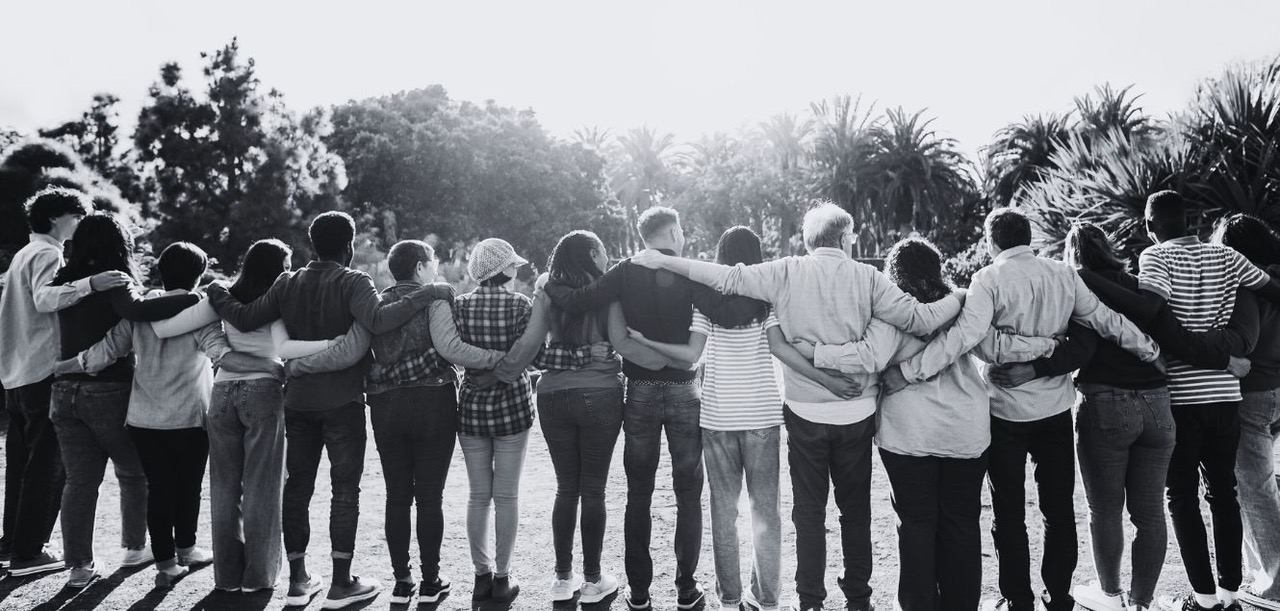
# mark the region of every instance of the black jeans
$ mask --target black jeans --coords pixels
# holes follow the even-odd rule
[[[1051,598],[1050,611],[1073,609],[1074,601],[1070,594],[1072,576],[1077,564],[1078,552],[1074,507],[1075,465],[1075,450],[1072,415],[1069,410],[1051,417],[1027,422],[1012,422],[993,417],[988,478],[994,515],[992,533],[998,559],[1000,592],[1003,597],[1020,608],[1030,608],[1036,602],[1030,579],[1031,561],[1026,525],[1025,471],[1028,455],[1034,465],[1040,508],[1044,519],[1044,549],[1041,567],[1041,577]]]
[[[869,583],[873,564],[870,525],[871,448],[875,425],[873,416],[851,425],[828,425],[807,421],[786,408],[784,414],[788,438],[788,460],[793,489],[793,520],[796,530],[796,588],[801,605],[821,604],[825,601],[826,531],[825,521],[829,490],[834,489],[835,502],[840,514],[841,540],[844,559],[844,576],[838,580],[850,608],[866,608],[870,603],[871,589]]]
[[[359,497],[366,441],[365,406],[357,401],[342,406],[325,410],[285,410],[286,428],[286,465],[287,477],[284,488],[282,507],[283,538],[287,557],[291,560],[305,557],[310,537],[309,509],[322,452],[327,451],[330,464],[331,494],[329,526],[333,559],[351,559],[354,551],[359,513]]]
[[[1237,494],[1235,467],[1240,436],[1239,403],[1229,402],[1194,405],[1174,405],[1172,411],[1176,427],[1176,441],[1166,479],[1169,508],[1183,563],[1193,590],[1204,595],[1216,592],[1210,560],[1207,534],[1198,499],[1201,473],[1205,481],[1206,495],[1213,520],[1215,555],[1219,574],[1217,585],[1233,592],[1242,584],[1242,550],[1243,530]]]
[[[987,456],[971,459],[900,455],[881,449],[880,454],[891,485],[892,503],[898,519],[900,573],[897,602],[903,611],[972,611],[980,605],[982,564],[980,524],[982,482],[987,466]]]
[[[442,506],[444,489],[457,440],[458,403],[456,386],[448,385],[400,388],[369,395],[370,415],[386,485],[385,532],[394,575],[398,579],[410,578],[411,507],[417,503],[416,525],[422,577],[425,582],[432,582],[438,577],[444,525]]]
[[[173,559],[177,548],[187,548],[195,546],[202,487],[209,449],[207,432],[202,428],[163,430],[128,426],[128,431],[137,451],[147,482],[147,523],[153,553],[157,563]]]
[[[583,573],[587,579],[599,579],[601,572],[601,559],[606,521],[605,492],[611,461],[622,424],[623,392],[620,388],[570,389],[537,395],[539,418],[557,479],[557,488],[552,517],[552,526],[557,576],[567,579],[572,573],[573,546],[579,502],[581,506]]]
[[[9,544],[14,560],[28,560],[40,554],[57,520],[65,476],[62,468],[57,437],[49,418],[53,377],[36,383],[5,391],[5,401],[9,419],[6,441],[5,495],[3,528],[5,542]]]

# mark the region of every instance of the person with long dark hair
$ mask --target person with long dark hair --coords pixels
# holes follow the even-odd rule
[[[61,506],[65,562],[71,569],[67,585],[82,588],[101,574],[94,562],[93,537],[98,492],[108,458],[112,461],[120,488],[122,528],[122,544],[130,550],[143,549],[146,542],[146,480],[139,457],[125,426],[134,371],[133,359],[125,356],[96,374],[68,374],[55,376],[50,414],[57,435],[67,476]],[[121,320],[152,321],[170,317],[197,301],[197,296],[184,294],[142,299],[131,286],[123,286],[93,294],[58,313],[61,359],[72,358],[101,340]],[[67,263],[51,281],[56,285],[66,285],[105,271],[120,271],[136,278],[132,236],[115,214],[95,213],[83,218],[72,237],[73,247]]]
[[[64,242],[71,237],[78,224],[92,209],[89,198],[81,192],[52,187],[35,194],[25,205],[27,223],[31,231],[28,242],[14,256],[4,276],[0,301],[0,384],[5,390],[5,406],[9,421],[6,434],[5,490],[3,535],[0,539],[0,565],[11,562],[9,574],[20,577],[62,569],[64,561],[44,549],[56,522],[63,484],[56,434],[49,420],[49,408],[58,351],[56,311],[74,304],[90,294],[129,284],[130,278],[121,272],[107,271],[60,287],[48,284],[63,264]],[[125,559],[134,564],[143,560],[139,557]]]
[[[630,333],[641,343],[670,358],[702,363],[702,386],[700,419],[703,453],[710,490],[710,502],[717,595],[723,610],[737,610],[744,603],[750,608],[769,611],[779,609],[781,590],[781,525],[779,483],[780,457],[780,430],[783,423],[783,404],[772,355],[776,354],[784,363],[842,397],[858,396],[862,388],[847,378],[818,370],[787,341],[768,303],[753,299],[754,317],[744,325],[729,327],[717,325],[700,312],[694,312],[689,343],[673,344],[650,340],[634,329]],[[724,231],[717,245],[716,263],[729,266],[761,264],[764,260],[759,236],[745,226],[736,226]],[[751,507],[753,555],[750,588],[744,591],[741,579],[738,509],[744,478]]]
[[[1236,472],[1244,533],[1246,567],[1252,580],[1240,590],[1241,599],[1267,609],[1280,609],[1280,496],[1274,458],[1280,439],[1280,307],[1268,300],[1258,299],[1260,329],[1257,344],[1249,355],[1251,370],[1241,381],[1242,400],[1240,408],[1241,433],[1236,465]],[[1212,241],[1235,249],[1252,263],[1274,277],[1280,277],[1280,235],[1258,218],[1236,213],[1224,219],[1215,230]]]
[[[1080,369],[1074,380],[1077,388],[1077,453],[1089,507],[1091,542],[1097,581],[1073,588],[1072,595],[1079,604],[1094,611],[1118,611],[1124,608],[1149,609],[1166,554],[1167,536],[1163,499],[1165,477],[1176,440],[1166,373],[1155,364],[1146,363],[1091,330],[1073,322],[1064,341],[1050,357],[991,370],[992,383],[1013,389],[1035,378],[1053,378]],[[1187,332],[1167,305],[1144,299],[1138,291],[1138,279],[1129,273],[1105,233],[1095,225],[1079,222],[1068,233],[1063,257],[1104,304],[1129,317],[1154,338],[1169,355],[1198,366],[1214,369],[1240,368],[1257,332],[1253,295],[1241,290],[1231,324],[1224,331]],[[1136,532],[1132,543],[1131,576],[1127,600],[1120,580],[1124,542],[1122,524],[1125,505]]]

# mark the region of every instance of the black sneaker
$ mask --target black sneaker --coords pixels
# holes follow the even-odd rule
[[[375,597],[379,594],[381,587],[377,580],[351,575],[349,583],[344,586],[331,584],[328,594],[322,605],[321,609],[340,609]]]
[[[59,571],[65,568],[64,561],[46,552],[42,552],[33,558],[20,560],[12,559],[9,568],[9,574],[14,577],[24,577]]]
[[[638,611],[650,609],[651,605],[650,598],[648,592],[641,592],[628,587],[628,595],[626,599],[627,608],[634,611]]]
[[[1220,603],[1210,607],[1203,607],[1198,604],[1194,594],[1188,594],[1183,597],[1161,597],[1158,601],[1159,606],[1167,611],[1224,611],[1223,607]]]
[[[1242,607],[1241,603],[1237,600],[1238,601],[1232,603],[1228,605],[1223,606],[1224,611],[1242,611]]]
[[[482,575],[476,575],[472,600],[477,603],[490,600],[493,596],[494,582],[494,577],[492,573],[486,573]]]
[[[705,592],[701,583],[695,581],[693,588],[679,593],[677,600],[677,605],[678,609],[685,610],[692,609],[704,600],[705,596]]]
[[[984,600],[980,606],[980,611],[1035,611],[1035,604],[1021,605],[1015,603],[1003,597],[995,601],[988,599]]]
[[[438,575],[433,581],[429,582],[424,580],[421,584],[419,590],[419,604],[428,603],[436,603],[446,594],[450,591],[451,583],[442,576]]]
[[[508,575],[506,576],[496,576],[493,581],[492,600],[497,603],[502,604],[509,604],[517,598],[520,592],[520,586],[515,577]]]
[[[390,604],[409,604],[412,600],[418,584],[412,581],[407,581],[396,580],[389,600]]]

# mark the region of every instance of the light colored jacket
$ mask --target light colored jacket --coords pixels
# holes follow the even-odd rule
[[[63,264],[63,244],[46,234],[32,233],[28,244],[16,253],[5,275],[4,290],[0,292],[0,383],[7,389],[14,389],[39,382],[53,375],[54,364],[59,360],[60,341],[56,312],[75,304],[92,292],[89,277],[61,286],[50,286],[50,282]]]

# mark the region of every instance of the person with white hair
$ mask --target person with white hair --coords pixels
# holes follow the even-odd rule
[[[903,291],[874,267],[851,259],[854,236],[852,216],[834,204],[823,201],[807,212],[802,227],[807,254],[748,266],[727,266],[676,257],[649,249],[632,258],[632,262],[646,267],[669,270],[727,294],[742,295],[771,303],[786,338],[817,344],[846,344],[859,342],[874,317],[912,334],[930,333],[955,317],[962,306],[957,294],[924,305]],[[797,533],[796,585],[801,610],[821,609],[825,598],[826,535],[825,514],[829,489],[832,485],[839,510],[845,570],[838,582],[845,595],[849,609],[870,609],[872,557],[870,527],[871,451],[878,380],[871,374],[862,376],[863,395],[850,400],[836,395],[825,387],[788,367],[784,371],[788,455],[794,498],[792,517]]]

